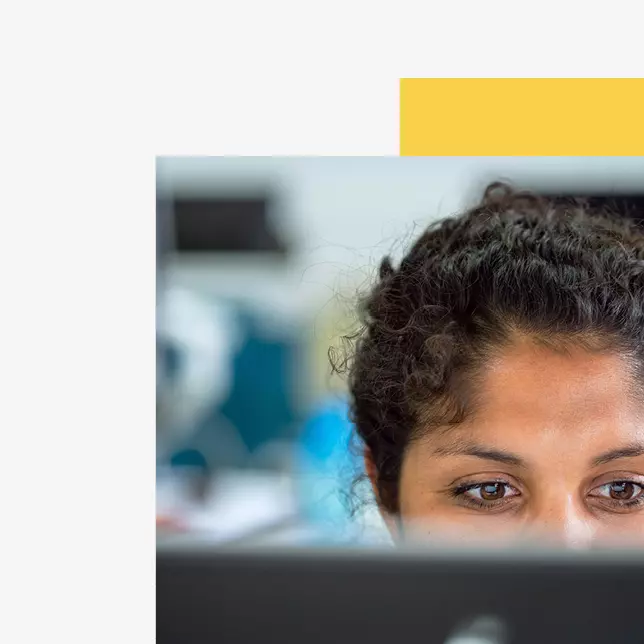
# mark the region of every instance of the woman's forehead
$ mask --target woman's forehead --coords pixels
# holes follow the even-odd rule
[[[626,360],[614,353],[592,353],[582,349],[559,352],[531,343],[512,346],[497,354],[477,379],[476,408],[463,422],[444,431],[421,432],[420,442],[430,449],[445,453],[466,441],[487,447],[515,452],[542,450],[557,453],[562,450],[584,452],[609,450],[621,445],[644,441],[644,405],[632,396],[633,382]]]
[[[633,380],[628,361],[615,352],[591,352],[581,348],[571,348],[562,353],[534,343],[523,343],[510,346],[501,351],[485,365],[478,381],[477,399],[481,402],[477,413],[482,418],[497,420],[511,418],[542,422],[549,419],[559,425],[594,417],[598,419],[636,413],[639,406],[632,401]]]

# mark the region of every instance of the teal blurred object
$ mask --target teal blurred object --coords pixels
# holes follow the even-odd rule
[[[203,453],[212,471],[252,467],[251,456],[265,445],[278,441],[291,442],[296,439],[295,430],[301,422],[298,397],[298,388],[307,388],[303,377],[302,354],[297,337],[290,328],[267,324],[260,313],[232,301],[212,300],[205,296],[174,290],[167,299],[168,312],[159,343],[160,398],[162,409],[158,426],[168,425],[168,431],[158,433],[157,441],[164,448],[158,450],[163,462],[177,450],[198,449]],[[193,329],[195,319],[200,325]]]
[[[275,440],[294,440],[292,428],[298,420],[296,406],[297,379],[304,369],[300,366],[301,354],[297,342],[290,334],[271,332],[264,328],[261,316],[237,306],[236,313],[237,332],[242,339],[239,348],[232,360],[232,385],[228,398],[221,403],[218,412],[236,428],[248,451],[252,453],[267,442]]]
[[[352,483],[362,472],[362,457],[352,449],[353,426],[348,416],[349,408],[345,400],[330,399],[321,405],[307,420],[302,430],[298,455],[298,492],[301,509],[306,519],[314,523],[331,536],[341,539],[348,534],[352,521]]]
[[[193,449],[185,449],[174,453],[170,459],[170,465],[172,468],[185,469],[190,469],[208,473],[209,469],[207,461],[203,454],[199,450]]]

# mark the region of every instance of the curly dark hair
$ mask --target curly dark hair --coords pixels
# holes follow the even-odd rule
[[[387,256],[380,265],[378,281],[360,307],[362,323],[348,364],[352,419],[360,438],[370,453],[377,475],[377,491],[381,507],[392,514],[398,512],[398,485],[405,449],[415,437],[437,428],[460,422],[476,408],[476,380],[486,359],[520,332],[559,349],[576,342],[594,350],[617,350],[627,357],[640,379],[644,373],[644,234],[635,222],[602,209],[596,211],[583,201],[546,199],[530,193],[516,192],[501,183],[488,186],[481,204],[461,215],[437,222],[425,230],[396,268]]]

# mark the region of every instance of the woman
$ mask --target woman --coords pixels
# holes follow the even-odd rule
[[[381,264],[378,281],[363,305],[364,323],[350,366],[352,416],[365,448],[365,464],[381,510],[395,538],[420,525],[423,534],[453,538],[489,538],[498,543],[521,536],[548,537],[578,548],[620,539],[644,541],[644,236],[634,223],[577,203],[560,204],[496,185],[489,187],[482,204],[461,216],[444,220],[426,230],[396,268],[387,257]]]

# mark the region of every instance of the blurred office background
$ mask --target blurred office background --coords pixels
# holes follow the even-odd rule
[[[344,380],[331,374],[328,347],[341,348],[341,337],[355,329],[355,298],[369,286],[380,258],[387,253],[399,258],[413,238],[431,221],[457,212],[477,201],[485,184],[499,179],[546,194],[611,200],[618,209],[644,219],[644,158],[520,157],[380,158],[165,157],[157,159],[157,521],[159,538],[197,538],[221,542],[244,539],[297,543],[340,543],[387,539],[366,486],[360,483],[361,463],[347,415]]]

